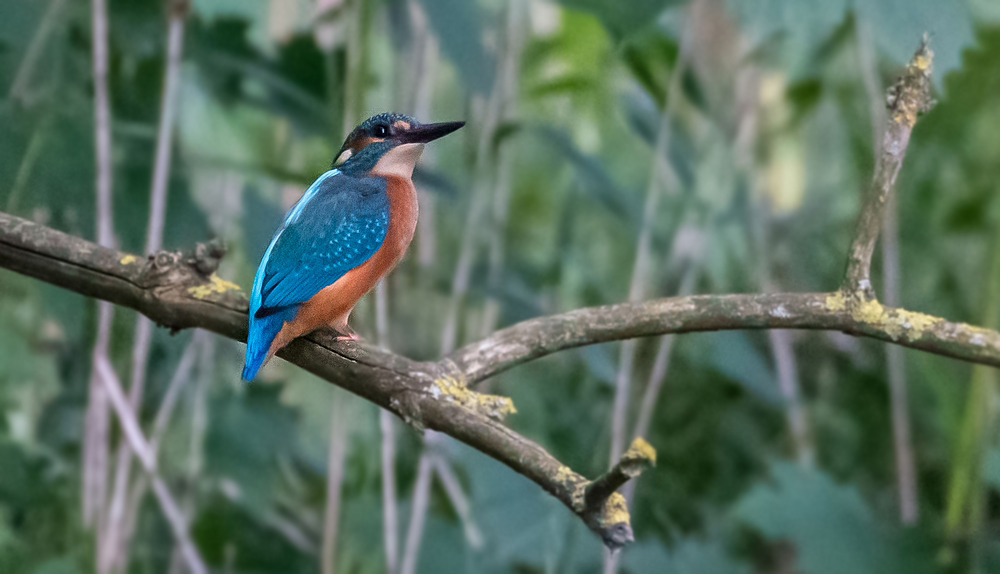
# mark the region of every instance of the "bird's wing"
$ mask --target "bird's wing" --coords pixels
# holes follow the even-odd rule
[[[255,318],[261,318],[305,302],[349,271],[371,258],[384,242],[389,223],[389,203],[384,180],[380,178],[354,178],[333,169],[319,178],[286,216],[283,224],[272,240],[259,267],[251,296],[251,312]]]

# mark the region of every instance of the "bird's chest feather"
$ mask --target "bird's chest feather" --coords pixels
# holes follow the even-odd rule
[[[342,332],[346,331],[348,317],[355,304],[368,292],[401,260],[413,237],[416,227],[418,209],[416,191],[408,178],[390,175],[384,176],[387,182],[386,190],[389,200],[389,227],[382,245],[370,259],[348,272],[335,282],[320,291],[300,309],[291,327],[282,331],[281,346],[293,338],[324,325],[330,325]]]
[[[390,206],[389,221],[389,229],[382,247],[376,257],[385,252],[383,257],[390,267],[401,259],[413,238],[416,228],[418,213],[418,204],[416,191],[410,180],[394,175],[384,176],[387,182],[387,191]]]

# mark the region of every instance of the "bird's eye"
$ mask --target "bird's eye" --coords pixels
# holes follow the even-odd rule
[[[379,124],[373,127],[373,132],[376,137],[387,137],[390,131],[388,126],[383,124]]]

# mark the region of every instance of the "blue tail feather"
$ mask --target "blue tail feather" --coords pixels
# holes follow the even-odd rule
[[[242,377],[246,381],[252,381],[266,360],[271,345],[286,321],[293,319],[297,311],[297,305],[275,314],[260,318],[256,318],[251,313],[248,334],[246,356]]]

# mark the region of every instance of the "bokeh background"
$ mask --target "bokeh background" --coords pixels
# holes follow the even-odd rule
[[[328,165],[350,127],[374,112],[397,109],[426,121],[467,120],[467,128],[428,147],[416,178],[421,196],[421,225],[408,257],[386,283],[380,302],[367,297],[353,318],[367,340],[425,360],[515,321],[583,306],[688,293],[832,290],[839,284],[860,196],[871,174],[887,85],[930,31],[938,105],[919,122],[899,180],[899,199],[876,261],[876,285],[885,300],[955,320],[997,327],[1000,289],[1000,6],[995,0],[509,0],[193,0],[184,15],[175,121],[166,126],[170,159],[163,245],[175,250],[217,237],[228,247],[218,274],[249,289],[257,262],[281,215]],[[834,333],[730,331],[589,347],[523,365],[489,382],[489,390],[512,397],[519,411],[508,423],[578,471],[596,477],[636,431],[660,453],[658,467],[637,480],[632,509],[637,542],[618,557],[619,573],[837,573],[1000,572],[1000,475],[996,371]],[[365,403],[279,360],[251,385],[239,382],[243,345],[207,333],[154,330],[147,348],[134,312],[117,309],[107,353],[123,383],[144,389],[135,406],[147,435],[157,437],[158,473],[188,521],[194,546],[213,573],[422,572],[592,573],[610,570],[598,540],[560,504],[508,468],[447,438],[423,436]],[[122,479],[121,434],[112,416],[87,415],[98,318],[96,302],[0,269],[0,573],[188,572],[157,498],[135,462]],[[0,6],[0,209],[87,238],[95,238],[95,136],[90,2],[6,0]],[[111,0],[108,9],[115,243],[123,251],[143,252],[167,59],[168,2],[156,0]],[[383,465],[387,435],[396,447]]]

